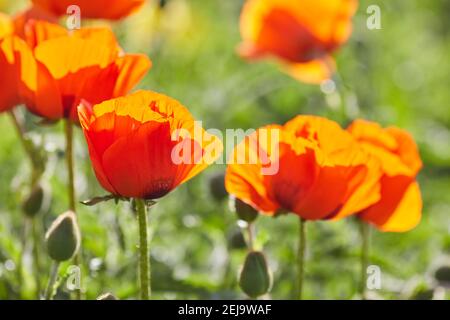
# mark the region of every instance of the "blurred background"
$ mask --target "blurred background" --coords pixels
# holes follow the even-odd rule
[[[338,70],[334,86],[315,86],[299,83],[279,71],[276,65],[269,61],[249,64],[238,57],[234,51],[240,40],[238,21],[243,0],[151,0],[139,12],[112,26],[125,51],[147,53],[153,62],[153,67],[138,87],[165,93],[181,101],[206,128],[253,128],[272,123],[283,123],[298,114],[312,114],[326,116],[346,126],[353,118],[367,118],[387,125],[396,125],[411,132],[419,145],[424,166],[419,178],[424,201],[423,220],[417,228],[405,234],[382,233],[372,230],[370,263],[380,266],[382,274],[382,289],[371,292],[372,297],[386,299],[449,297],[450,269],[450,89],[450,2],[446,0],[424,1],[419,0],[361,1],[354,23],[354,32],[349,42],[336,54]],[[237,276],[246,254],[245,243],[235,215],[229,208],[223,185],[224,165],[213,165],[201,174],[159,201],[150,211],[153,298],[168,299],[186,299],[246,298],[237,285]],[[123,299],[138,297],[137,272],[137,224],[129,204],[109,202],[92,207],[77,206],[83,239],[83,287],[89,300],[108,291]],[[29,225],[19,205],[28,192],[29,164],[7,114],[0,116],[0,283],[0,299],[34,298],[35,286],[32,275],[30,243],[24,235]],[[351,299],[357,297],[360,243],[357,224],[352,219],[336,222],[309,223],[305,298],[328,299]],[[265,252],[274,276],[274,287],[267,299],[293,299],[298,226],[297,217],[288,215],[276,219],[260,216],[256,223],[256,246]],[[63,129],[62,123],[52,126],[37,125],[39,119],[28,114],[21,108],[17,111],[24,116],[30,136],[47,151],[48,161],[44,177],[45,199],[36,232],[44,232],[55,217],[67,208]],[[105,194],[95,179],[81,130],[76,129],[76,190],[79,201]],[[374,3],[380,7],[382,30],[368,30],[366,8]],[[0,12],[14,13],[28,6],[28,1],[0,0]],[[40,271],[45,285],[50,264],[41,242]],[[63,285],[55,298],[65,299],[70,296]],[[64,264],[59,275],[65,277],[68,264]],[[20,279],[18,271],[23,265],[24,279]]]

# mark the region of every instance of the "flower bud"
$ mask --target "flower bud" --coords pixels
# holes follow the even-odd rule
[[[433,288],[429,288],[424,287],[416,289],[412,296],[408,299],[411,300],[433,300],[433,298],[435,291]]]
[[[72,210],[67,212],[57,217],[50,227],[45,236],[45,240],[48,253],[53,260],[60,262],[68,260],[76,254],[80,245],[80,233],[75,214]]]
[[[42,186],[38,183],[32,189],[30,193],[25,199],[22,204],[22,209],[26,216],[27,216],[31,218],[35,216],[35,215],[39,213],[42,207],[44,198],[44,190]]]
[[[244,236],[239,228],[233,228],[229,233],[227,239],[228,241],[228,245],[230,249],[243,249],[247,247],[247,245]]]
[[[257,297],[267,293],[270,290],[272,281],[271,271],[270,271],[265,257],[262,252],[253,251],[248,253],[243,267],[240,276],[239,283],[240,287],[249,297],[253,298],[257,298]]]
[[[110,293],[105,293],[101,295],[95,300],[118,300],[118,298],[112,294]]]
[[[247,222],[248,223],[252,223],[258,216],[258,211],[251,206],[239,199],[231,196],[230,201],[230,205],[232,210],[235,211],[239,219]]]
[[[436,280],[440,283],[446,284],[450,284],[450,266],[446,265],[448,266],[442,266],[438,268],[435,272],[434,276]]]
[[[225,188],[225,180],[224,173],[219,173],[212,175],[209,179],[208,184],[209,182],[209,187],[212,197],[217,201],[221,201],[226,198],[227,194],[227,192]]]

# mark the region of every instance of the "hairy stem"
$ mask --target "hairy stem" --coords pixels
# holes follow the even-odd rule
[[[37,219],[33,219],[31,222],[32,224],[31,229],[32,227],[33,249],[32,247],[33,261],[33,276],[35,281],[36,289],[36,295],[38,299],[40,298],[41,290],[42,290],[41,286],[40,277],[40,264],[39,253],[40,233],[38,229],[39,228]]]
[[[25,136],[25,133],[23,127],[14,111],[14,109],[13,109],[9,111],[9,114],[13,125],[21,142],[23,148],[25,152],[29,158],[32,164],[34,163],[33,160],[33,152]]]
[[[76,212],[75,192],[74,181],[74,172],[73,149],[73,125],[71,120],[67,119],[65,123],[66,148],[66,156],[68,175],[68,191],[69,207],[72,211]]]
[[[54,295],[55,287],[55,285],[57,278],[60,263],[55,261],[54,261],[51,267],[50,276],[46,290],[45,295],[45,300],[52,300]]]
[[[254,249],[254,224],[252,223],[248,223],[247,226],[248,243],[248,247],[249,251],[253,251]]]
[[[144,200],[140,199],[136,199],[136,205],[138,217],[139,229],[139,256],[140,260],[139,267],[141,295],[141,300],[148,300],[151,294],[150,273],[150,268],[149,249],[148,245],[147,222],[147,208]]]
[[[30,162],[32,171],[31,184],[33,187],[40,178],[41,173],[38,167],[38,160],[36,157],[35,150],[33,150],[32,144],[27,140],[25,131],[14,110],[14,108],[8,112],[12,121],[12,123],[16,131],[18,137],[21,143],[23,149]]]
[[[360,290],[361,298],[366,301],[367,298],[366,292],[367,272],[368,263],[369,249],[369,225],[363,221],[360,221],[361,246],[361,253],[360,257],[361,269]]]
[[[74,139],[73,134],[73,124],[71,118],[65,120],[66,153],[66,157],[68,177],[68,189],[69,209],[76,213],[76,202],[75,189],[74,166],[74,158],[73,143]],[[74,264],[79,267],[80,265],[80,255],[81,247],[80,250],[74,257]],[[81,289],[76,289],[76,299],[79,300],[81,299]]]
[[[298,300],[302,300],[303,293],[304,273],[305,258],[306,246],[306,221],[300,217],[299,222],[299,228],[298,257],[297,261],[298,265],[298,274],[297,278],[298,284]]]

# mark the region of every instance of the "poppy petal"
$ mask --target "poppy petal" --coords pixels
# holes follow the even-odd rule
[[[7,15],[0,12],[0,39],[12,34],[14,31],[13,23],[10,17]]]
[[[336,68],[333,58],[328,56],[323,58],[309,61],[309,62],[302,63],[282,64],[282,70],[292,76],[293,78],[306,83],[315,84],[319,84],[324,81],[331,78]]]
[[[171,152],[174,144],[171,140],[170,125],[168,122],[164,123],[155,122],[151,121],[143,124],[131,134],[120,138],[110,147],[105,151],[102,160],[104,169],[112,184],[120,195],[127,197],[133,197],[153,199],[158,198],[171,191],[174,187],[174,176],[176,173],[176,167],[173,163],[171,157]]]
[[[117,59],[115,63],[119,71],[119,74],[115,82],[113,97],[118,97],[123,95],[130,91],[135,85],[137,83],[143,78],[147,71],[151,68],[152,64],[151,60],[147,56],[135,54],[136,55],[126,55]]]
[[[33,3],[54,14],[59,15],[63,15],[67,13],[67,8],[72,5],[77,5],[80,9],[82,16],[86,18],[103,19],[107,19],[116,20],[129,15],[138,9],[144,4],[145,0],[98,0],[94,1],[88,0],[33,0]]]
[[[357,139],[364,149],[379,159],[384,173],[390,176],[402,175],[415,176],[422,166],[419,153],[416,145],[413,139],[409,134],[402,130],[394,128],[383,129],[379,124],[372,122],[361,120],[355,120],[347,130]]]
[[[377,203],[366,210],[359,216],[364,220],[377,226],[380,230],[388,232],[403,232],[408,231],[417,226],[421,219],[422,203],[421,195],[419,186],[417,182],[411,180],[411,178],[398,176],[393,178],[387,177],[382,178],[381,200]]]
[[[29,19],[26,15],[25,17],[19,17],[17,21],[18,27],[17,25],[15,29],[22,28],[23,32],[23,37],[26,41],[32,48],[36,47],[40,43],[50,39],[66,36],[68,34],[68,30],[55,23],[46,21]],[[21,19],[28,19],[24,22],[22,22]],[[23,27],[21,26],[23,23]]]
[[[262,131],[267,131],[268,138],[272,129],[280,132],[281,126],[267,126],[257,130],[256,132],[247,137],[240,143],[236,147],[229,159],[225,179],[225,186],[228,192],[248,204],[265,213],[270,215],[277,211],[280,206],[269,194],[264,175],[263,166],[269,164],[269,162],[278,161],[278,159],[274,159],[271,151],[269,147],[271,144],[266,141],[260,141],[259,136]],[[261,159],[261,154],[267,154],[267,159]]]

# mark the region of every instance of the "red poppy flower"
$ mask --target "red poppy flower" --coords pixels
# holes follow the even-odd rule
[[[347,129],[359,142],[364,149],[378,159],[381,163],[382,175],[380,180],[381,188],[381,196],[380,200],[368,208],[362,211],[360,218],[374,225],[383,231],[403,232],[412,229],[419,223],[421,218],[422,204],[420,189],[415,177],[422,167],[422,163],[417,146],[410,134],[398,128],[390,127],[385,129],[376,123],[360,120],[356,120]]]
[[[264,213],[272,215],[280,211],[292,212],[307,220],[328,219],[337,219],[356,213],[379,200],[379,173],[377,169],[378,163],[358,146],[354,139],[335,122],[322,118],[311,116],[298,116],[283,126],[271,126],[260,128],[256,133],[245,138],[243,142],[235,148],[231,162],[228,166],[225,181],[227,191],[231,194]],[[265,175],[262,169],[270,167],[277,169]],[[279,141],[274,144],[274,139]]]
[[[242,56],[252,60],[267,56],[275,57],[282,62],[284,70],[298,80],[310,83],[319,83],[324,80],[330,78],[335,67],[331,53],[347,41],[351,33],[351,19],[357,9],[357,0],[351,0],[247,0],[241,15],[240,28],[243,42],[239,50]]]
[[[145,0],[94,0],[96,1],[88,0],[33,0],[33,3],[58,16],[67,14],[67,8],[72,5],[76,5],[80,7],[81,14],[81,18],[107,19],[114,20],[120,19],[129,15],[141,7],[145,2]]]
[[[126,94],[144,75],[151,66],[151,62],[145,55],[129,54],[124,54],[119,46],[111,30],[107,28],[87,28],[63,34],[61,28],[45,22],[35,21],[30,24],[26,33],[28,43],[37,45],[34,49],[34,55],[36,62],[34,73],[31,67],[29,77],[34,79],[33,96],[27,98],[27,105],[30,111],[51,120],[56,120],[62,118],[70,118],[74,121],[78,121],[76,108],[82,99],[94,104]]]
[[[202,128],[197,125],[187,109],[177,101],[164,95],[148,91],[139,91],[130,95],[106,101],[91,108],[85,104],[79,106],[79,117],[89,148],[91,160],[97,177],[101,185],[112,194],[124,197],[155,199],[163,196],[181,184],[193,177],[203,170],[219,156],[223,145],[218,138],[205,132]]]

